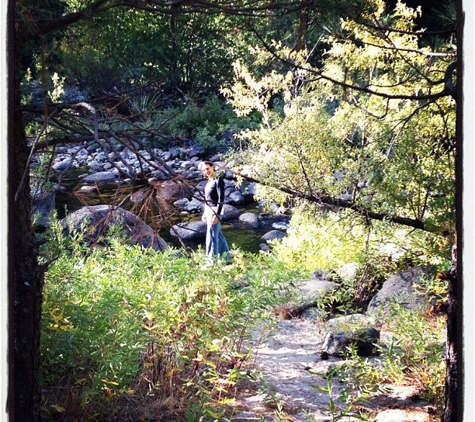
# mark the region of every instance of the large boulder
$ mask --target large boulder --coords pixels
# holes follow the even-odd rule
[[[289,304],[289,315],[294,317],[303,315],[306,311],[312,308],[318,307],[319,301],[325,296],[330,295],[341,287],[339,284],[326,280],[320,280],[315,278],[311,278],[306,280],[300,280],[295,282],[296,286],[295,297],[293,303]]]
[[[53,169],[57,172],[62,172],[67,170],[73,167],[73,160],[71,157],[67,157],[63,159],[54,163],[53,165]]]
[[[146,248],[151,248],[162,251],[168,248],[167,243],[149,226],[140,218],[134,214],[120,207],[116,207],[107,205],[98,205],[94,206],[86,206],[70,214],[61,221],[66,231],[71,232],[75,231],[83,234],[85,241],[92,245],[98,243],[106,237],[109,231],[111,225],[118,225],[125,231],[128,241],[132,244],[138,244]]]
[[[227,201],[232,205],[241,206],[239,205],[243,205],[247,202],[240,190],[234,189],[235,190],[230,190],[229,194],[227,196]]]
[[[264,234],[260,239],[263,242],[268,243],[271,241],[276,240],[280,240],[287,236],[286,232],[279,230],[274,229]]]
[[[114,172],[110,171],[99,171],[99,172],[88,175],[87,175],[83,178],[83,182],[88,183],[105,183],[110,182],[115,180],[116,176]]]
[[[177,237],[181,239],[186,241],[193,240],[200,240],[205,239],[207,226],[206,222],[200,221],[194,221],[187,223],[180,223],[175,225],[170,229],[170,233],[173,237]]]
[[[261,221],[258,215],[254,213],[248,212],[246,212],[239,216],[239,220],[244,226],[245,227],[251,229],[257,229],[261,227]]]
[[[240,210],[236,207],[232,205],[228,204],[223,204],[223,208],[221,218],[222,221],[226,221],[233,220],[238,218],[240,214]]]
[[[312,303],[320,299],[324,296],[328,295],[341,288],[340,284],[325,280],[321,280],[310,278],[309,279],[298,282],[299,285],[297,291],[298,291],[298,295],[304,303]]]
[[[326,330],[330,332],[347,331],[352,331],[357,330],[363,328],[369,328],[375,325],[375,319],[368,316],[368,315],[358,313],[341,316],[338,316],[330,319],[326,322],[325,326]]]
[[[397,304],[409,310],[416,311],[422,311],[430,307],[430,303],[427,297],[424,293],[424,288],[421,282],[426,278],[431,277],[432,269],[427,266],[418,266],[391,276],[384,283],[381,289],[371,300],[368,306],[367,313],[370,315],[377,315],[388,311],[392,304]]]

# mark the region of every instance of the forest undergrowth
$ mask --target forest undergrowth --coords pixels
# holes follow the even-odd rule
[[[257,384],[261,376],[250,365],[254,352],[246,346],[253,330],[258,327],[267,333],[278,322],[275,311],[293,301],[297,281],[308,277],[311,271],[296,257],[292,260],[292,248],[284,243],[276,245],[272,253],[244,253],[234,244],[232,263],[203,267],[204,255],[202,248],[188,254],[173,248],[160,252],[129,245],[119,231],[114,231],[93,247],[84,243],[81,233],[66,237],[58,224],[53,224],[48,242],[43,245],[43,259],[51,261],[45,280],[41,345],[41,379],[43,394],[42,418],[46,421],[160,421],[227,421],[239,410],[233,406],[242,386]],[[427,399],[438,405],[443,399],[444,370],[442,356],[444,346],[438,335],[443,332],[444,316],[401,315],[392,346],[386,353],[386,364],[378,369],[361,359],[346,375],[349,386],[357,378],[360,392],[388,380],[420,384]],[[334,313],[352,313],[363,283],[375,283],[369,277],[352,282],[346,281],[342,294],[327,297],[320,305],[323,319]],[[314,270],[316,265],[331,267],[341,259],[342,251],[335,255],[338,259],[332,262],[324,248],[323,253],[308,263]],[[351,261],[360,259],[361,268],[366,268],[361,259],[361,251],[348,241],[340,244]],[[442,281],[431,280],[428,284],[433,295],[442,302],[446,291]],[[381,263],[369,273],[381,277],[396,267]]]

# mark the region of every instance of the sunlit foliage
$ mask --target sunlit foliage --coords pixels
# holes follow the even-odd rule
[[[341,19],[339,27],[328,33],[324,41],[327,48],[321,68],[310,65],[304,51],[297,53],[281,46],[275,53],[294,64],[292,72],[255,76],[239,63],[235,67],[235,84],[222,90],[239,114],[257,110],[264,115],[264,124],[259,131],[250,131],[241,135],[249,142],[249,148],[242,158],[243,172],[262,180],[267,186],[260,191],[263,197],[270,197],[281,203],[294,196],[324,203],[327,197],[342,201],[350,208],[377,214],[379,218],[404,217],[416,227],[447,236],[454,231],[454,213],[455,101],[451,87],[454,81],[453,66],[456,51],[449,41],[436,48],[421,42],[423,31],[415,32],[414,19],[421,13],[398,2],[394,11],[388,14],[382,2],[374,1],[372,10],[358,20]],[[274,107],[273,98],[279,98],[283,107]],[[254,50],[261,59],[270,53]]]

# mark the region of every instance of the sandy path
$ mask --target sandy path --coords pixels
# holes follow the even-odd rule
[[[251,390],[239,398],[238,407],[246,410],[233,417],[232,422],[262,421],[275,422],[329,422],[334,420],[329,411],[329,395],[313,387],[317,385],[326,388],[326,380],[314,373],[326,373],[330,366],[339,363],[340,359],[331,357],[327,360],[321,360],[319,349],[323,341],[323,336],[314,320],[308,319],[281,320],[274,331],[258,345],[255,361],[256,368],[262,373],[264,384],[259,391]],[[368,407],[388,412],[380,420],[386,422],[430,422],[430,406],[423,402],[414,402],[411,398],[414,392],[414,388],[393,386],[387,395],[375,397]],[[335,399],[345,386],[335,381],[333,391]],[[347,422],[356,421],[356,418],[346,417],[340,420]],[[340,402],[339,407],[344,408]]]

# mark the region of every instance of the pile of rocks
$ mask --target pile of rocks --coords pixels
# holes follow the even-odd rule
[[[81,190],[88,191],[93,190],[96,184],[114,183],[118,185],[130,183],[136,179],[146,178],[149,182],[166,181],[172,183],[176,180],[194,185],[200,188],[200,183],[203,179],[201,173],[198,169],[198,165],[205,157],[202,148],[196,147],[186,149],[174,147],[169,150],[164,150],[153,148],[147,150],[137,148],[135,151],[120,145],[112,151],[107,151],[106,147],[99,148],[96,143],[88,146],[80,145],[69,147],[58,148],[52,167],[58,173],[58,177],[73,169],[82,169],[84,173],[80,176],[82,184]],[[233,173],[227,169],[224,175],[226,182],[226,202],[238,206],[254,201],[254,185],[247,185],[237,189]],[[200,204],[191,200],[177,203],[182,207],[194,211]],[[219,167],[225,168],[220,155],[205,158],[214,162]],[[179,198],[184,200],[190,198]]]
[[[225,182],[225,200],[223,222],[237,221],[241,229],[253,230],[266,228],[270,226],[270,230],[262,236],[260,249],[268,252],[272,240],[280,239],[286,235],[286,228],[289,218],[282,214],[278,221],[282,224],[274,228],[269,225],[268,213],[240,211],[245,207],[252,205],[259,210],[263,204],[255,202],[256,183],[238,184],[229,164],[222,161],[220,156],[205,157],[201,147],[185,148],[175,147],[165,151],[158,149],[143,150],[138,148],[134,151],[128,148],[118,147],[112,151],[104,145],[100,147],[96,144],[58,148],[52,167],[58,174],[59,181],[72,169],[81,170],[79,191],[86,195],[92,194],[104,184],[115,185],[131,184],[134,179],[145,177],[151,183],[160,183],[160,192],[177,210],[183,218],[201,214],[204,208],[203,193],[205,182],[197,165],[204,159],[214,162],[218,170],[222,169]],[[191,221],[175,224],[170,231],[170,235],[186,242],[204,240],[206,231],[205,223],[199,221]],[[87,206],[73,212],[68,220],[70,225],[77,220],[84,224],[84,218],[76,216],[90,215],[89,221],[97,224],[97,220],[105,221],[103,217],[104,210],[102,205],[98,208]],[[55,207],[51,205],[54,198],[50,198],[49,206],[44,205],[43,195],[38,195],[36,210],[42,216],[41,221],[43,225],[47,225],[47,216]],[[110,207],[111,212],[124,216],[126,210]],[[140,244],[157,246],[157,242],[141,241]],[[163,240],[158,243],[159,249],[163,249]],[[99,213],[100,217],[91,216],[95,212]],[[147,226],[142,221],[136,225]],[[147,236],[151,229],[146,228]],[[113,218],[114,223],[117,224],[117,218]]]

